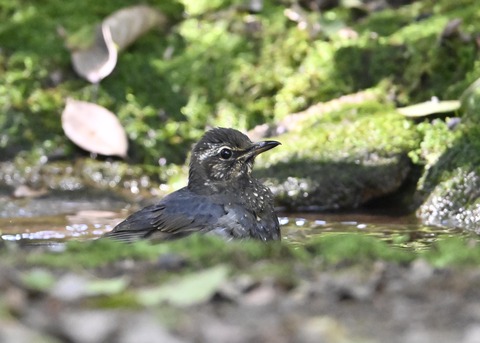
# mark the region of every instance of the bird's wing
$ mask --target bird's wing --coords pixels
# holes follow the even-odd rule
[[[191,193],[183,189],[169,195],[157,204],[146,207],[139,211],[132,214],[119,224],[110,232],[106,233],[104,237],[126,242],[130,242],[145,238],[149,238],[163,240],[182,237],[195,232],[209,231],[213,226],[219,217],[225,215],[225,211],[223,206],[212,201],[207,197]]]

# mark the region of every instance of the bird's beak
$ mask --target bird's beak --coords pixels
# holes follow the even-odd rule
[[[248,151],[247,155],[249,155],[249,157],[254,157],[279,145],[281,145],[281,143],[277,141],[263,141],[255,143],[253,145]]]

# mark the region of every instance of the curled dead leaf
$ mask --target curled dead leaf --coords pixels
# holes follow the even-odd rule
[[[128,7],[117,11],[106,18],[99,24],[85,28],[80,29],[78,32],[67,38],[66,44],[71,53],[74,70],[81,76],[92,83],[97,83],[110,74],[114,69],[116,65],[118,52],[124,49],[141,36],[156,26],[163,26],[167,23],[167,19],[165,15],[151,7],[142,5]]]
[[[123,50],[141,36],[156,26],[164,26],[167,22],[167,17],[157,10],[151,7],[142,5],[124,8],[117,11],[112,14],[105,19],[102,24],[108,26],[111,32],[112,39],[119,51]]]
[[[125,131],[115,114],[96,104],[72,99],[67,99],[67,103],[62,115],[62,127],[67,137],[78,146],[90,152],[110,156],[119,156],[125,158],[127,154],[128,146],[127,136]]]
[[[112,38],[111,30],[108,25],[103,24],[101,25],[97,25],[94,30],[94,39],[91,45],[84,49],[72,50],[71,56],[74,69],[78,74],[87,80],[92,83],[97,83],[110,74],[116,66],[118,53]]]

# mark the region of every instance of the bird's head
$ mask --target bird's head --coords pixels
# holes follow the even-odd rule
[[[234,129],[224,128],[216,128],[206,132],[193,149],[190,163],[189,182],[189,187],[197,185],[202,185],[225,181],[241,179],[250,176],[252,170],[255,157],[259,154],[275,147],[281,143],[274,141],[263,141],[254,143],[244,134]]]

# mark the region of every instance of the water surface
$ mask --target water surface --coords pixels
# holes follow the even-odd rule
[[[468,234],[459,230],[440,227],[421,225],[414,216],[399,216],[362,213],[306,214],[298,213],[296,214],[283,214],[279,217],[282,228],[283,239],[294,244],[303,244],[314,236],[332,233],[361,233],[379,238],[393,245],[407,249],[422,250],[427,249],[434,241],[449,237]],[[97,238],[111,229],[129,214],[124,212],[84,210],[70,215],[64,215],[12,218],[0,218],[0,238],[5,241],[15,241],[23,245],[53,245],[70,240],[88,240]]]

